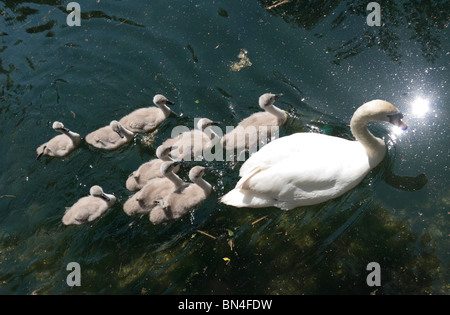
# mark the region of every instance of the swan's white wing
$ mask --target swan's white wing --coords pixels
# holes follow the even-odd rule
[[[241,194],[251,194],[254,200],[264,199],[266,203],[270,202],[275,206],[285,209],[290,209],[296,206],[316,204],[338,196],[349,190],[362,180],[370,168],[365,150],[359,142],[353,141],[317,134],[297,134],[281,138],[267,145],[255,154],[243,165],[242,178],[237,184],[235,190],[240,190]],[[234,205],[229,196],[239,197],[236,191],[223,200],[228,204]],[[243,206],[253,206],[253,204],[242,205],[246,203],[241,199],[235,202]]]
[[[346,140],[315,133],[297,133],[288,136],[282,137],[271,142],[262,147],[259,151],[255,153],[242,165],[239,176],[243,177],[246,173],[258,168],[264,168],[279,162],[301,152],[308,153],[311,151],[317,152],[322,150],[327,151],[330,146],[335,146],[333,139],[339,139],[337,140],[348,141]]]

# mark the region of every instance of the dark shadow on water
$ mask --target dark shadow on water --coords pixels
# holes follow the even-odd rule
[[[323,0],[319,1],[299,0],[284,1],[274,0],[259,0],[260,4],[273,15],[278,16],[288,23],[307,30],[311,30],[330,19],[331,25],[326,31],[327,33],[335,31],[347,32],[346,19],[355,16],[361,19],[361,30],[355,37],[353,32],[348,32],[349,36],[347,41],[339,46],[329,46],[328,51],[334,55],[333,63],[338,65],[344,60],[373,47],[377,47],[388,55],[393,61],[401,62],[403,55],[401,46],[404,42],[415,41],[419,44],[423,56],[428,62],[432,62],[446,54],[442,47],[442,41],[446,40],[444,30],[449,26],[450,13],[447,0],[427,1],[410,0],[406,1],[395,1],[385,0],[377,1],[381,8],[381,27],[369,27],[366,23],[366,17],[371,12],[366,10],[367,2],[359,2],[344,0]],[[330,34],[318,33],[314,35],[319,38]],[[408,34],[402,31],[408,29]]]

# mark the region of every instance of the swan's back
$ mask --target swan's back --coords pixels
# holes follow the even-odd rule
[[[369,167],[368,162],[367,155],[364,148],[359,142],[331,136],[315,133],[297,133],[292,135],[283,137],[275,140],[264,146],[257,152],[252,155],[242,166],[239,173],[241,177],[246,173],[257,167],[262,168],[268,167],[279,162],[283,162],[293,157],[299,162],[294,165],[300,168],[302,164],[309,167],[316,165],[322,167],[327,164],[333,164],[342,163],[346,164],[351,163],[351,160],[357,160],[354,162],[362,164],[362,167]]]

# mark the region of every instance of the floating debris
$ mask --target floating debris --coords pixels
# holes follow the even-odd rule
[[[240,52],[237,57],[239,58],[239,61],[237,62],[233,62],[230,67],[232,71],[239,71],[243,68],[251,66],[252,64],[250,60],[247,55],[248,53],[249,52],[245,49],[241,49]]]
[[[228,18],[229,17],[228,13],[225,9],[221,8],[219,8],[218,11],[218,15],[224,17],[224,18]]]
[[[269,6],[265,7],[266,10],[269,10],[284,4],[291,2],[293,0],[284,0],[282,1]]]
[[[198,59],[196,55],[195,54],[193,47],[192,47],[189,43],[186,48],[189,50],[192,56],[193,61],[196,63],[198,62]]]
[[[269,216],[267,215],[265,216],[264,216],[252,222],[252,226],[253,225],[262,220],[267,218]]]
[[[228,241],[228,245],[229,245],[231,251],[233,251],[234,246],[234,242],[233,239],[229,239]]]
[[[223,260],[226,261],[226,265],[228,265],[231,260],[230,258],[226,257],[224,257]]]
[[[199,230],[196,231],[198,232],[209,237],[213,239],[217,239],[217,238],[203,231]]]
[[[8,197],[15,198],[17,197],[14,195],[1,195],[0,198]]]
[[[157,134],[157,130],[154,131],[146,135],[142,136],[141,140],[143,144],[147,146],[147,147],[151,147],[153,143],[155,140],[155,135]]]

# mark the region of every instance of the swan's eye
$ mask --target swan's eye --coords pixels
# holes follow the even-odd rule
[[[398,114],[388,115],[386,116],[389,118],[389,122],[394,125],[401,128],[402,130],[406,130],[407,128],[407,124],[402,121],[403,115],[402,113],[396,113]]]
[[[403,114],[401,113],[396,113],[398,114],[387,115],[388,119],[389,117],[389,122],[392,123],[393,123],[402,119],[403,119]]]

